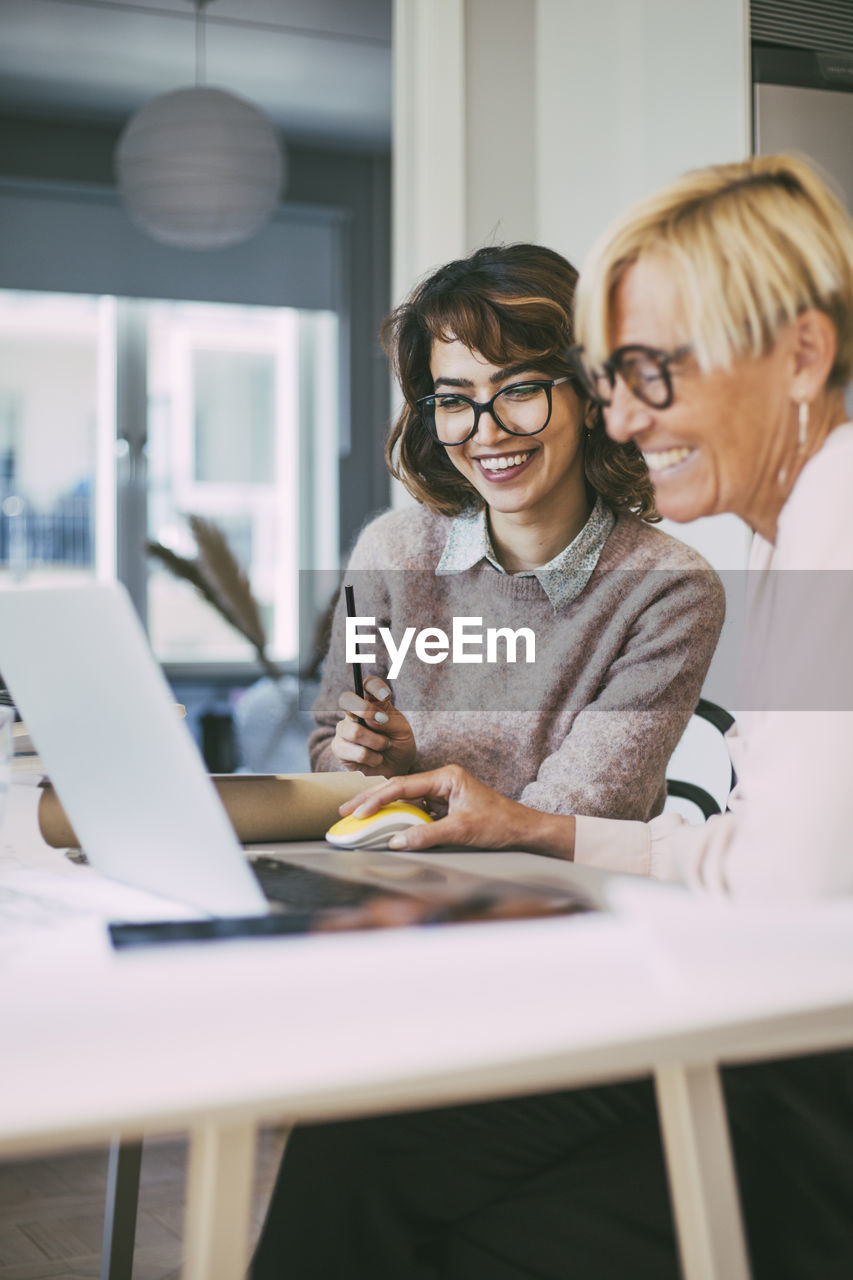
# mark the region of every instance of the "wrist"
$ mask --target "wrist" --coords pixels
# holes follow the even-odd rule
[[[542,855],[572,861],[574,857],[576,823],[574,815],[563,815],[527,810],[531,820],[525,823],[524,847],[530,851]]]

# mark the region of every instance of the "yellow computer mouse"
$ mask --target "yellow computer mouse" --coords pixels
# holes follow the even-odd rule
[[[388,840],[393,834],[420,823],[429,823],[434,820],[421,808],[404,802],[394,802],[380,808],[375,814],[362,818],[346,817],[333,824],[326,834],[326,840],[335,846],[356,849],[383,849],[388,847]]]

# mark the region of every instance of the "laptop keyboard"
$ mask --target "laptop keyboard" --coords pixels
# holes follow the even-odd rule
[[[408,896],[412,885],[407,881],[406,890],[354,881],[260,854],[249,857],[249,864],[273,909],[269,914],[259,916],[142,923],[111,923],[108,930],[115,949],[216,939],[279,937],[314,932],[319,926],[318,914],[329,909],[355,907],[378,897],[397,899]],[[479,888],[441,902],[435,899],[419,923],[434,924],[488,917],[503,899],[517,895],[543,899],[544,914],[570,914],[590,910],[592,905],[571,887],[563,891],[549,885],[530,890],[508,882],[483,880]],[[432,890],[434,878],[443,883],[446,876],[434,868],[416,868],[412,878],[419,884],[424,880]]]
[[[291,911],[306,911],[358,906],[377,895],[399,896],[394,890],[340,878],[299,865],[281,861],[274,858],[258,855],[249,859],[250,865],[267,899]]]

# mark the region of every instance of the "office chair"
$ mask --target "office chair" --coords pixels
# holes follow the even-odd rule
[[[680,773],[699,770],[707,785],[674,777],[667,777],[667,798],[666,811],[677,811],[690,819],[690,813],[680,804],[669,805],[670,800],[684,801],[697,808],[705,820],[723,811],[727,797],[735,785],[736,776],[722,738],[734,722],[734,717],[722,707],[704,698],[700,698],[689,724],[670,761],[669,769]],[[705,722],[720,734],[708,743],[706,734],[703,751],[702,735],[696,733],[697,722]],[[711,750],[711,768],[708,769],[708,746]],[[716,775],[710,781],[707,774]]]

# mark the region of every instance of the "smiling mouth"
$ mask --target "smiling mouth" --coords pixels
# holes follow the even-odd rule
[[[516,473],[525,465],[536,451],[530,450],[521,453],[487,456],[489,457],[479,457],[475,459],[479,466],[491,476],[502,476],[507,473]]]
[[[650,452],[644,452],[643,456],[650,474],[658,474],[672,469],[687,459],[695,451],[686,447],[675,447],[667,450]]]

